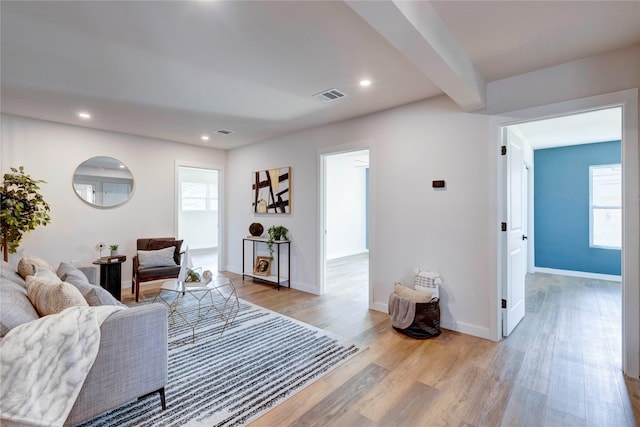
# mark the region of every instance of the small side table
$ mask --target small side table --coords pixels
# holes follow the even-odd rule
[[[100,266],[100,286],[106,289],[110,293],[119,301],[121,300],[121,289],[122,285],[121,280],[121,266],[124,261],[126,261],[126,256],[121,256],[117,258],[107,259],[98,259],[92,263]]]

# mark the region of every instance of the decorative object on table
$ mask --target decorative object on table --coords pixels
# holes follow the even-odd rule
[[[105,243],[103,242],[98,242],[95,247],[95,249],[98,253],[99,251],[99,257],[102,258],[102,252],[106,247]]]
[[[186,277],[185,282],[201,282],[202,278],[198,270],[201,270],[201,267],[193,269],[189,268],[186,269]]]
[[[248,425],[250,421],[261,416],[358,354],[363,350],[351,341],[241,300],[240,309],[233,323],[220,335],[226,321],[218,316],[206,316],[196,327],[197,344],[190,344],[191,328],[179,322],[169,329],[169,342],[185,342],[185,344],[168,346],[168,382],[165,393],[174,398],[164,411],[156,404],[157,396],[133,400],[128,404],[117,408],[84,424],[85,427],[112,425],[124,426],[161,425],[176,427],[185,425],[228,426]],[[184,310],[197,312],[199,302],[192,298],[183,298]],[[215,368],[205,361],[215,361]],[[252,387],[237,386],[252,383]],[[267,365],[270,369],[257,369]]]
[[[110,250],[110,254],[112,257],[118,255],[118,251],[119,245],[117,244],[113,244],[109,246]]]
[[[256,259],[253,272],[255,275],[266,276],[270,275],[272,257],[258,256]]]
[[[281,240],[286,241],[290,241],[288,235],[289,230],[285,227],[281,225],[273,226],[269,227],[268,231],[268,235],[267,244],[270,254],[270,258],[273,259],[273,242]]]
[[[252,223],[249,228],[250,235],[256,237],[257,237],[261,236],[264,231],[264,227],[259,223]]]
[[[39,191],[39,184],[47,182],[43,180],[35,180],[29,175],[24,173],[24,169],[21,165],[18,169],[11,167],[11,172],[4,174],[3,184],[0,190],[1,197],[0,226],[2,232],[0,236],[2,250],[4,255],[4,261],[8,261],[8,253],[16,253],[24,233],[32,231],[39,225],[45,226],[50,223],[50,208]]]
[[[211,271],[209,270],[205,270],[202,275],[203,277],[203,281],[206,285],[207,284],[212,281],[213,277],[213,275]]]
[[[272,169],[253,172],[252,183],[252,188],[253,198],[252,205],[254,213],[265,214],[287,214],[291,213],[291,167],[283,167]]]

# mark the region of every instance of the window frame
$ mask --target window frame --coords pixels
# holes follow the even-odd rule
[[[218,211],[218,204],[217,189],[215,184],[205,182],[189,181],[181,181],[181,193],[180,208],[182,212],[195,212]],[[206,193],[205,197],[184,197],[184,184],[190,184],[205,185]],[[186,200],[204,201],[204,209],[184,209],[184,201]]]
[[[622,234],[620,237],[620,246],[603,245],[595,244],[594,241],[594,229],[595,225],[594,216],[594,211],[598,209],[617,209],[620,213],[620,219],[622,224],[622,190],[621,192],[619,205],[595,205],[593,199],[594,184],[593,177],[593,173],[594,169],[614,168],[616,167],[620,168],[620,187],[622,187],[622,170],[621,163],[614,163],[610,164],[605,164],[589,165],[589,247],[591,248],[615,250],[622,250]]]

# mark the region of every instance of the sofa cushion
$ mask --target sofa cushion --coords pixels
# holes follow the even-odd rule
[[[24,280],[21,284],[18,280],[10,280],[4,276],[5,271],[3,265],[3,277],[0,277],[0,337],[4,337],[9,331],[15,327],[39,318],[38,314],[28,298],[26,289],[23,284]]]
[[[69,282],[68,278],[69,279],[73,278],[74,279],[88,281],[88,279],[82,271],[76,267],[70,264],[62,262],[59,266],[56,272],[57,276],[63,281]]]
[[[18,284],[24,287],[26,286],[24,279],[17,273],[16,268],[12,266],[6,261],[1,261],[0,268],[0,277],[6,279],[10,281]]]
[[[99,286],[91,284],[85,280],[72,277],[68,277],[66,281],[68,283],[75,287],[82,295],[87,302],[89,306],[100,306],[104,305],[125,306],[110,293],[105,289]]]
[[[400,283],[395,283],[394,287],[394,291],[398,296],[410,299],[417,303],[425,303],[429,302],[432,298],[432,294],[423,292],[417,291],[411,288]]]
[[[78,268],[70,264],[64,262],[59,265],[57,272],[59,278],[64,281],[72,285],[79,290],[89,305],[90,306],[112,305],[119,306],[125,306],[110,293],[105,289],[99,286],[94,285],[90,283],[86,275]]]
[[[162,249],[145,251],[140,249],[137,253],[138,257],[139,268],[142,269],[158,267],[170,267],[177,266],[174,257],[174,247],[172,246]]]
[[[181,262],[180,250],[183,240],[167,239],[163,238],[159,238],[153,239],[153,238],[148,240],[146,247],[137,249],[150,250],[154,250],[163,249],[173,245],[174,249],[174,261],[176,265],[179,265]]]
[[[42,316],[58,313],[69,307],[76,306],[88,306],[87,302],[82,295],[79,290],[69,283],[63,282],[56,276],[57,281],[53,280],[49,278],[36,275],[26,277],[27,296],[35,307],[38,313]]]
[[[20,259],[17,270],[20,275],[23,279],[30,275],[36,274],[36,270],[37,268],[49,270],[55,274],[55,269],[48,263],[44,260],[38,257],[34,256],[27,256]]]

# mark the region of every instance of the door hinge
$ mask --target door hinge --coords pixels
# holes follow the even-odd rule
[[[502,222],[501,225],[501,231],[506,232],[507,230],[507,224],[506,222]]]
[[[508,308],[507,307],[507,303],[506,299],[502,299],[501,302],[501,307],[504,309]]]
[[[507,146],[505,145],[503,146],[501,146],[501,155],[503,155],[503,156],[507,154]]]

